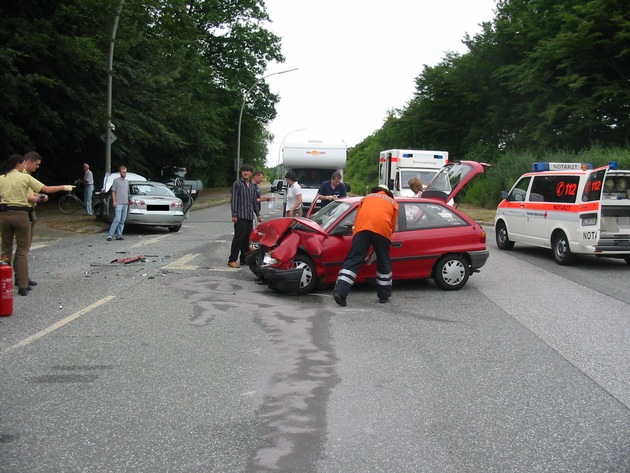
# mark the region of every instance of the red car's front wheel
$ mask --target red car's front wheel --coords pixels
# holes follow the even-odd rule
[[[303,254],[297,254],[294,258],[294,268],[303,270],[300,281],[298,292],[300,294],[305,294],[313,291],[317,285],[317,275],[314,263],[311,258]]]

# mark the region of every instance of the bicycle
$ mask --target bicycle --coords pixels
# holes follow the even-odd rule
[[[68,193],[60,198],[58,202],[58,206],[60,211],[65,214],[71,214],[76,212],[80,208],[85,209],[86,205],[73,191],[69,191]]]

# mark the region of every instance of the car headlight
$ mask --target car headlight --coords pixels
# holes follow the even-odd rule
[[[265,253],[265,255],[263,257],[263,266],[272,266],[280,262],[276,259],[271,256],[271,253]]]

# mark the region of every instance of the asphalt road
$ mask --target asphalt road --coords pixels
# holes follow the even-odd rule
[[[15,315],[0,320],[0,472],[85,472],[119,471],[250,472],[410,472],[630,472],[630,294],[627,290],[629,266],[619,261],[591,260],[570,268],[556,266],[548,252],[523,246],[501,253],[491,241],[489,262],[461,292],[440,291],[431,280],[396,284],[391,304],[379,304],[371,286],[354,287],[344,309],[335,304],[328,289],[303,297],[280,295],[256,284],[250,271],[226,267],[232,228],[226,204],[193,212],[180,232],[129,230],[123,242],[105,242],[104,232],[38,241],[31,253],[32,274],[40,283],[29,296],[15,299]],[[126,264],[111,261],[143,255],[144,259]]]

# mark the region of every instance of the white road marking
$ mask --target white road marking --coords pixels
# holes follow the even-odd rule
[[[139,242],[133,244],[130,248],[134,248],[136,247],[143,246],[155,243],[169,236],[169,234],[165,234],[153,238],[140,240]]]
[[[39,339],[63,326],[98,307],[112,300],[116,296],[108,296],[93,304],[59,321],[45,329],[39,332],[4,350],[2,353],[7,353],[15,349],[23,347]]]
[[[186,265],[200,254],[188,254],[170,263],[162,268],[163,269],[187,270],[194,270],[198,268],[198,266]]]
[[[34,250],[42,248],[49,246],[48,245],[40,243],[34,243],[36,244],[32,244],[32,247],[31,245],[30,250]]]

